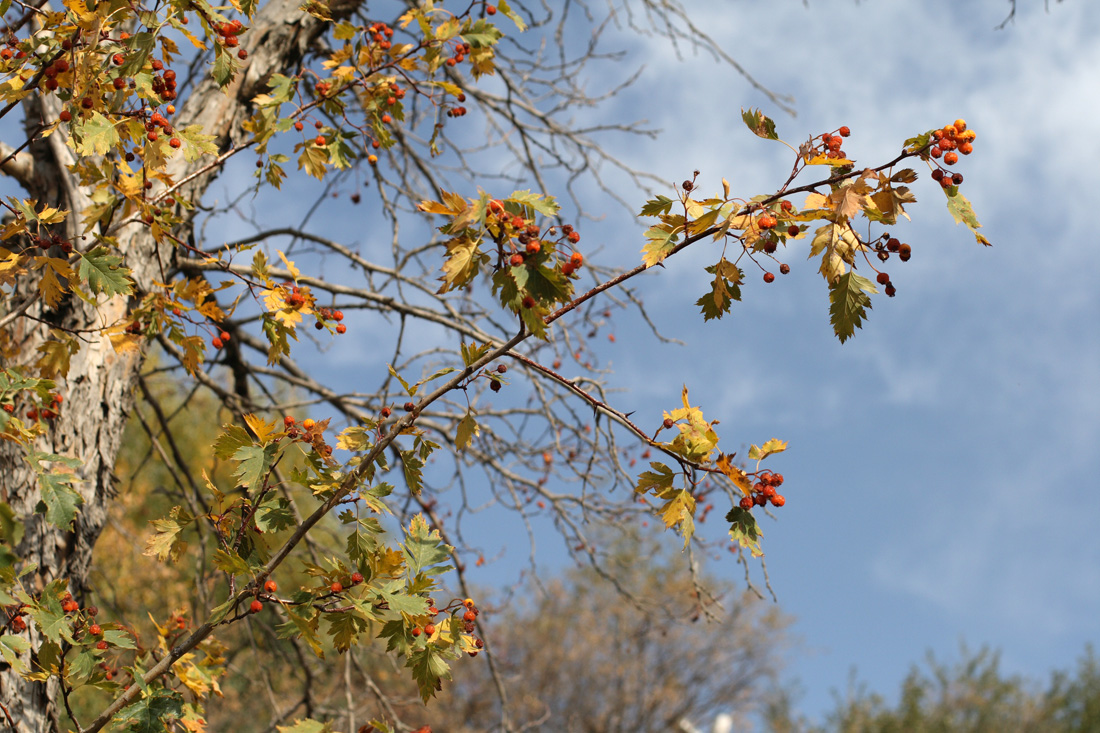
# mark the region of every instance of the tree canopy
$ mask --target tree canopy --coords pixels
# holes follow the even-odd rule
[[[719,448],[718,419],[692,399],[687,385],[661,415],[633,415],[615,403],[615,383],[594,355],[593,340],[618,308],[646,315],[641,278],[701,242],[714,254],[705,293],[691,295],[705,321],[722,319],[750,288],[765,288],[808,251],[828,293],[830,322],[841,343],[861,329],[875,298],[897,293],[883,263],[907,262],[912,248],[889,232],[914,202],[918,169],[927,170],[952,217],[988,246],[962,188],[961,157],[972,153],[977,135],[961,118],[913,132],[887,161],[856,162],[844,149],[849,128],[802,130],[788,143],[764,110],[742,109],[739,120],[765,144],[786,145],[792,165],[775,191],[742,191],[689,170],[677,186],[661,185],[605,153],[600,142],[608,134],[647,134],[641,124],[576,121],[618,88],[590,92],[586,70],[608,59],[601,34],[613,23],[736,63],[677,3],[629,2],[602,12],[506,3],[235,2],[219,7],[200,0],[147,5],[71,0],[62,5],[4,3],[7,41],[0,53],[0,116],[22,113],[22,124],[5,126],[0,168],[22,191],[6,198],[0,253],[0,477],[0,603],[5,607],[0,700],[8,725],[25,730],[205,730],[207,701],[231,681],[233,660],[256,626],[289,657],[343,658],[350,679],[354,648],[381,645],[428,702],[452,678],[452,662],[493,644],[464,568],[484,561],[466,527],[479,508],[490,503],[510,522],[549,515],[575,557],[611,578],[616,544],[600,545],[596,528],[644,516],[676,532],[688,552],[697,547],[696,523],[713,511],[729,524],[728,545],[745,568],[763,554],[757,516],[786,504],[784,478],[766,460],[788,447],[782,439],[735,435]],[[119,564],[150,563],[139,575],[190,584],[136,602],[92,581],[99,535],[122,515],[149,521],[139,559],[113,543]],[[355,726],[355,706],[319,705],[307,681],[269,678],[272,726],[297,733]],[[583,232],[585,218],[624,201],[639,213],[637,266],[616,271],[593,258]],[[350,337],[377,359],[353,390],[339,391],[326,380],[326,352]],[[367,729],[394,730],[395,712],[382,693]],[[122,456],[132,475],[118,481],[119,454],[140,443],[145,454]],[[689,561],[681,600],[699,599]],[[609,169],[639,190],[622,191],[606,182]],[[587,202],[582,183],[607,195],[602,203]],[[136,624],[145,611],[155,630],[139,635]],[[725,446],[755,439],[743,457]]]

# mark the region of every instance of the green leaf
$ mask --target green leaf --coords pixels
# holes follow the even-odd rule
[[[483,48],[490,47],[496,43],[504,35],[501,31],[488,21],[484,19],[478,19],[462,31],[461,37],[475,48]]]
[[[675,200],[659,194],[656,199],[648,200],[641,210],[640,215],[645,216],[658,216],[670,212]]]
[[[773,140],[778,140],[774,121],[764,115],[762,111],[755,109],[746,110],[742,108],[742,118],[747,127],[756,135],[762,138]]]
[[[252,445],[252,438],[243,426],[232,424],[223,425],[223,432],[214,443],[215,454],[218,458],[225,459],[231,458],[243,447]]]
[[[329,633],[332,637],[334,645],[338,651],[345,652],[355,643],[358,638],[368,627],[368,621],[351,612],[326,614],[325,618],[329,625]]]
[[[670,467],[658,462],[651,462],[650,467],[654,470],[644,472],[639,476],[637,484],[635,488],[635,493],[646,493],[655,488],[655,493],[659,494],[668,489],[672,486],[675,475]]]
[[[72,486],[75,476],[71,474],[60,474],[44,472],[38,475],[41,494],[47,521],[59,528],[67,530],[71,529],[77,513],[77,507],[83,503],[83,499]]]
[[[554,197],[548,195],[532,193],[530,190],[518,190],[509,195],[508,200],[509,201],[529,206],[536,211],[547,216],[555,216],[560,209]]]
[[[88,118],[78,117],[73,119],[71,127],[72,137],[77,154],[81,156],[103,155],[119,144],[119,135],[112,121],[97,111],[93,111]]]
[[[648,240],[642,249],[643,261],[647,268],[660,263],[675,249],[678,237],[678,229],[673,228],[666,224],[650,227],[643,235]]]
[[[258,489],[273,464],[277,450],[277,445],[271,444],[264,446],[243,446],[232,457],[239,462],[238,468],[233,474],[238,477],[239,484],[253,490]]]
[[[961,223],[965,225],[974,232],[977,237],[979,242],[987,246],[991,244],[985,237],[977,235],[977,230],[982,226],[978,220],[970,202],[960,193],[956,192],[948,195],[947,206],[948,210],[951,214],[957,224]]]
[[[421,458],[412,451],[401,451],[400,455],[402,463],[405,480],[410,491],[415,495],[419,495],[422,488],[423,478],[422,473],[425,463]]]
[[[499,0],[498,5],[498,10],[507,17],[513,21],[519,31],[521,32],[525,31],[527,27],[525,22],[509,5],[505,0]]]
[[[694,532],[694,521],[693,517],[696,503],[695,499],[691,492],[686,489],[681,489],[671,493],[664,504],[659,510],[666,527],[671,528],[676,527],[684,539],[685,549]]]
[[[871,308],[871,302],[867,293],[874,293],[878,291],[872,282],[858,275],[853,271],[849,271],[830,285],[830,320],[841,344],[854,335],[855,328],[862,328],[862,322],[866,317],[866,310]]]
[[[410,595],[406,593],[392,593],[380,590],[379,595],[387,604],[390,610],[412,616],[419,616],[427,613],[428,605],[426,599],[419,596]]]
[[[741,547],[750,550],[753,557],[760,557],[764,554],[760,545],[761,532],[752,513],[737,506],[732,508],[725,518],[731,524],[730,533],[731,539]]]
[[[430,645],[424,648],[417,649],[408,656],[407,666],[412,669],[414,678],[417,683],[422,700],[426,703],[441,689],[441,679],[452,679],[449,666],[435,649]]]
[[[132,733],[162,733],[169,728],[166,724],[182,716],[183,698],[179,693],[162,688],[147,690],[147,696],[119,712],[115,720],[127,725],[126,730]]]
[[[123,258],[119,256],[110,254],[106,247],[99,246],[81,255],[78,267],[79,277],[86,282],[93,293],[103,293],[111,296],[132,294],[132,283],[129,277],[130,270],[122,266]]]
[[[21,636],[5,634],[0,637],[0,656],[13,668],[18,672],[26,672],[28,668],[26,664],[20,657],[31,649],[30,642]]]
[[[236,54],[219,43],[215,45],[215,59],[213,67],[212,76],[219,86],[224,89],[231,81],[240,67],[240,63],[236,60]]]
[[[231,575],[237,576],[247,574],[250,569],[248,563],[242,558],[223,549],[218,549],[215,553],[213,559],[213,563],[216,568]]]
[[[430,530],[422,514],[417,514],[412,519],[406,533],[406,540],[402,547],[410,575],[414,576],[433,566],[448,562],[453,548],[443,542],[438,530]]]

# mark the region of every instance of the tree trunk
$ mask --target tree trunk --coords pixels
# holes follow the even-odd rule
[[[10,327],[14,337],[11,351],[3,354],[3,366],[20,367],[33,376],[39,347],[49,336],[49,328],[75,335],[81,348],[72,356],[67,376],[57,385],[64,398],[59,417],[46,423],[48,432],[35,443],[35,450],[79,459],[77,489],[83,500],[71,531],[60,531],[34,510],[42,499],[33,469],[20,446],[0,440],[0,500],[8,502],[25,527],[25,535],[15,552],[26,562],[38,565],[34,574],[23,579],[29,590],[41,588],[54,579],[65,578],[75,599],[83,605],[94,546],[108,516],[113,490],[112,471],[134,399],[133,388],[146,351],[116,352],[107,336],[97,330],[124,320],[132,306],[173,268],[176,248],[156,243],[145,226],[134,222],[115,234],[135,286],[135,297],[102,298],[95,306],[68,295],[52,310],[38,298]],[[220,150],[230,150],[241,136],[241,122],[250,116],[250,99],[266,89],[265,82],[274,73],[296,75],[307,52],[327,25],[300,10],[296,0],[275,0],[262,7],[242,40],[251,45],[248,63],[224,92],[209,77],[198,83],[179,111],[176,127],[199,124],[207,134],[214,134]],[[4,165],[4,172],[17,179],[39,203],[71,211],[56,233],[80,249],[95,246],[93,232],[84,233],[81,221],[93,194],[68,169],[77,159],[59,130],[45,140],[38,140]],[[0,673],[0,701],[19,731],[59,731],[60,690],[55,677],[49,684],[26,681],[6,665]],[[168,169],[173,181],[190,180],[173,195],[197,201],[221,168],[207,156],[189,164],[178,155]],[[61,108],[56,97],[30,96],[23,105],[28,135],[43,120],[55,120]],[[12,309],[34,297],[35,287],[24,279],[6,302]],[[335,17],[347,16],[358,4],[346,2],[331,9]],[[41,642],[33,625],[27,630],[34,650]],[[186,222],[176,234],[184,239],[191,222]],[[0,158],[12,151],[5,145]]]

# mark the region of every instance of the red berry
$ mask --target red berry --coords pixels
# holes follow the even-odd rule
[[[503,374],[507,372],[508,368],[506,364],[499,364],[496,368],[497,373]]]
[[[879,284],[884,285],[888,284],[890,281],[889,275],[885,272],[881,272],[877,274],[876,280]]]
[[[949,152],[944,155],[943,160],[946,165],[955,165],[958,161],[958,154],[954,152]]]
[[[841,126],[838,131],[840,136],[844,137],[848,137],[851,133],[850,128],[846,126]]]
[[[579,243],[580,237],[579,233],[575,231],[572,231],[567,234],[567,238],[570,243],[575,244]]]
[[[942,153],[941,147],[937,146],[933,146],[930,151],[931,157],[936,158],[941,157]]]
[[[763,277],[765,283],[772,283],[775,279],[775,275],[770,272],[766,272]]]
[[[380,415],[383,419],[388,418],[392,414],[392,410],[388,407],[383,407],[380,411]]]
[[[757,219],[758,226],[762,229],[769,229],[774,228],[777,224],[776,218],[768,214],[763,214]]]
[[[797,236],[800,232],[800,228],[796,225],[789,225],[787,232],[788,236],[793,237]]]
[[[415,410],[415,403],[410,401],[403,404],[403,409],[407,412],[411,412]]]
[[[223,343],[220,338],[214,337],[211,342],[215,349],[220,349],[223,347]]]
[[[96,645],[97,650],[106,650],[108,647],[108,642],[104,640],[100,640]],[[110,673],[108,673],[108,680],[110,677]]]
[[[262,601],[255,599],[250,603],[250,613],[257,613],[261,611],[263,607]]]
[[[464,621],[468,622],[472,622],[476,620],[476,615],[472,610],[467,610],[463,615]]]
[[[429,623],[425,625],[424,629],[424,633],[430,636],[434,634],[435,628],[434,624]]]
[[[955,186],[961,185],[964,179],[962,173],[954,173],[951,178],[952,182]]]
[[[90,97],[86,97],[81,100],[81,104],[82,108],[87,109],[91,109],[94,105],[93,101]]]
[[[487,5],[485,10],[488,15],[495,15],[497,11],[496,7],[492,5]]]
[[[780,273],[785,275],[790,273],[790,266],[786,263],[782,263],[780,266]]]
[[[573,265],[574,269],[579,268],[583,265],[584,258],[582,254],[578,252],[574,252],[570,258],[570,264]]]
[[[351,581],[353,585],[363,582],[364,578],[362,574],[357,571],[351,575]]]
[[[785,497],[780,494],[775,494],[770,500],[773,506],[777,507],[781,507],[785,505]]]
[[[510,265],[514,267],[516,266],[520,266],[524,264],[524,257],[521,253],[517,253],[512,255],[510,259]]]
[[[126,85],[126,80],[121,77],[117,77],[111,82],[115,90],[122,90]]]
[[[125,56],[120,53],[115,53],[112,57],[113,64],[117,66],[121,66],[125,61]]]
[[[239,42],[238,38],[235,36],[229,36],[224,38],[224,42],[225,46],[230,48],[238,46]]]
[[[237,55],[240,60],[245,60],[248,56],[248,52],[244,49],[243,48],[238,51]]]
[[[793,209],[793,204],[787,200],[783,200],[781,203],[781,207],[784,212],[791,212]]]
[[[102,634],[102,629],[100,625],[96,624],[92,624],[89,628],[89,633],[94,636],[98,636]]]
[[[342,592],[343,588],[342,583],[335,581],[331,584],[330,588],[333,593],[338,593]]]
[[[414,637],[416,637],[420,636],[422,632],[421,628],[418,626],[413,628],[412,632],[411,632]]]
[[[671,418],[665,418],[662,424],[665,429],[671,429],[674,424],[674,420]]]
[[[387,113],[382,115],[381,120],[383,124],[389,124],[393,121],[392,120],[391,116]]]
[[[338,324],[335,329],[337,333],[342,335],[342,334],[346,333],[347,328],[346,325],[342,324]]]
[[[170,139],[169,144],[173,149],[177,149],[181,147],[181,143],[180,139],[174,137]]]
[[[740,508],[746,510],[751,510],[754,504],[752,498],[748,497],[743,497],[739,503]]]
[[[62,110],[59,115],[59,120],[66,123],[71,122],[72,116],[69,110]]]
[[[320,147],[325,145],[326,143],[325,137],[319,134],[315,139],[315,144]]]

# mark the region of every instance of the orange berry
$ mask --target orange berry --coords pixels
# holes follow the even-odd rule
[[[345,334],[347,329],[346,325],[342,324],[338,324],[335,329],[336,333],[341,334]]]
[[[314,141],[316,146],[325,146],[326,142],[324,136],[318,135]]]
[[[169,144],[173,149],[177,149],[181,147],[182,143],[181,143],[180,139],[174,137],[170,139]]]
[[[261,611],[263,607],[262,601],[255,599],[250,604],[250,613],[257,613]]]
[[[496,7],[492,5],[487,5],[486,8],[486,13],[489,15],[495,15],[497,11]]]
[[[582,254],[578,252],[574,252],[570,258],[570,264],[572,264],[575,269],[581,267],[583,264],[584,259]]]
[[[958,151],[964,155],[969,155],[973,150],[973,145],[969,142],[965,142],[958,146]]]
[[[303,429],[308,431],[313,429],[316,424],[314,420],[310,418],[306,418],[308,419],[303,420],[302,425]]]
[[[964,132],[967,128],[966,120],[959,118],[961,119],[956,119],[953,126],[959,134],[960,133]]]
[[[330,588],[333,593],[338,593],[342,592],[343,588],[342,583],[335,581],[331,584]]]
[[[958,162],[958,154],[954,152],[949,152],[944,155],[944,163],[948,165],[953,165]]]
[[[516,266],[520,266],[524,264],[524,257],[521,253],[516,253],[511,256],[510,261],[510,265],[514,267]]]
[[[424,626],[424,633],[428,635],[428,636],[432,636],[435,632],[435,628],[434,624],[429,623]]]
[[[846,137],[850,136],[851,132],[849,126],[843,126],[839,128],[838,132],[841,137]]]
[[[933,146],[930,151],[931,158],[940,158],[942,154],[942,149],[938,146]]]
[[[223,343],[220,338],[214,337],[211,342],[215,349],[220,349],[223,347]]]
[[[381,122],[384,124],[389,124],[393,121],[392,120],[391,116],[388,114],[383,114],[381,118]]]

